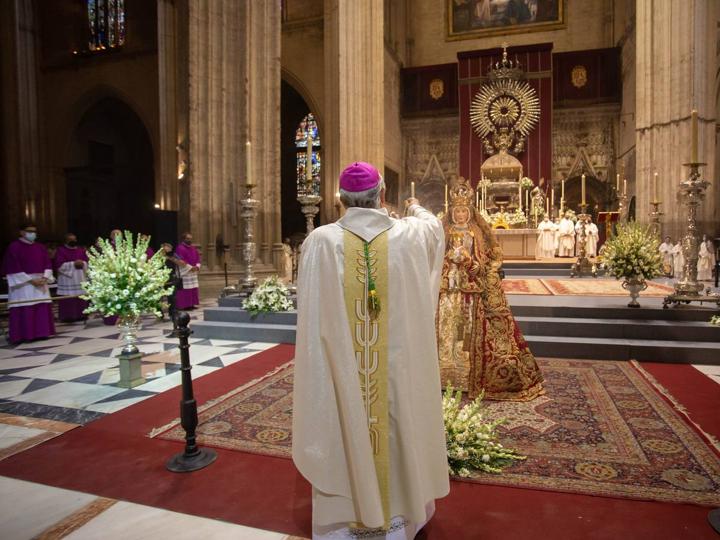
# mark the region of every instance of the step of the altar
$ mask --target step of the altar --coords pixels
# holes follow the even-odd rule
[[[544,336],[526,335],[525,339],[536,357],[544,357],[609,360],[632,360],[671,363],[704,364],[720,365],[720,342],[708,342],[628,339],[587,337]]]
[[[502,267],[506,277],[570,277],[570,271],[574,261],[562,262],[544,262],[529,260],[527,261],[514,261],[510,262],[504,261]]]

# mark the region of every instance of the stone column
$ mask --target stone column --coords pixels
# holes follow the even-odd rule
[[[55,217],[57,210],[52,203],[55,197],[50,177],[40,178],[44,174],[40,165],[40,130],[37,86],[38,68],[37,31],[34,4],[31,0],[13,0],[3,3],[3,15],[0,19],[0,78],[2,102],[0,120],[0,126],[5,153],[2,159],[2,182],[3,190],[0,197],[3,201],[2,235],[8,240],[16,237],[19,224],[25,220],[37,221],[41,239],[58,226]]]
[[[384,168],[384,85],[383,0],[366,0],[362,2],[351,2],[343,0],[324,0],[324,49],[325,95],[326,111],[322,136],[324,159],[322,193],[322,211],[325,216],[334,216],[335,194],[338,188],[338,176],[343,167],[353,161],[369,161],[382,172]]]
[[[239,233],[233,200],[240,177],[244,148],[243,134],[245,103],[244,86],[245,64],[245,4],[231,0],[190,0],[188,17],[189,21],[189,130],[188,134],[189,194],[189,223],[197,242],[201,245],[204,259],[210,270],[219,270],[219,261],[215,254],[217,236],[221,235],[226,243],[233,245],[238,241]]]
[[[252,169],[253,179],[257,186],[254,197],[260,201],[256,231],[258,250],[258,261],[278,268],[282,251],[281,236],[280,110],[281,65],[281,2],[259,2],[247,1],[246,61],[248,138],[252,144]]]
[[[715,96],[714,92],[716,65],[717,22],[720,6],[716,0],[692,0],[688,2],[661,2],[649,0],[638,0],[636,18],[636,157],[636,213],[639,221],[648,222],[649,203],[652,197],[651,180],[654,171],[658,172],[660,180],[658,194],[662,203],[664,231],[675,240],[684,232],[686,209],[676,199],[679,181],[687,177],[688,169],[682,165],[690,160],[690,112],[694,107],[699,113],[699,160],[708,164],[702,169],[703,177],[712,182],[698,214],[699,231],[714,232],[719,216],[718,192],[715,181]]]

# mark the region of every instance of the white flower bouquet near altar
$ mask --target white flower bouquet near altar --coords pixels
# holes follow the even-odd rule
[[[291,310],[294,307],[290,299],[288,289],[280,280],[277,276],[271,276],[265,280],[253,290],[252,294],[243,303],[243,308],[255,316],[262,313],[283,312]]]
[[[517,225],[526,224],[527,220],[525,213],[518,207],[511,215],[510,213],[507,222],[511,225]]]
[[[713,316],[712,316],[709,322],[709,324],[716,326],[720,326],[720,315],[715,315]]]
[[[524,177],[520,180],[520,184],[522,188],[528,190],[528,189],[532,189],[534,186],[534,182],[528,177]]]
[[[161,318],[161,310],[164,297],[172,293],[172,287],[168,287],[167,283],[171,270],[165,264],[165,259],[160,251],[148,260],[146,253],[150,239],[139,237],[135,243],[131,231],[124,231],[123,235],[116,237],[114,246],[109,240],[99,239],[99,246],[93,246],[88,251],[88,280],[82,284],[86,292],[82,298],[91,302],[85,313],[98,312],[105,316],[118,316],[122,318],[136,318],[144,314],[153,314]]]
[[[663,273],[661,253],[659,251],[659,238],[651,232],[649,228],[634,222],[617,224],[617,234],[605,242],[601,251],[603,263],[609,273],[618,279],[627,279],[635,277],[649,280]]]
[[[483,416],[482,394],[470,403],[462,406],[462,391],[455,392],[452,387],[448,387],[443,396],[443,412],[446,436],[449,472],[452,476],[469,477],[472,470],[493,473],[498,473],[513,460],[522,460],[526,458],[518,454],[513,450],[505,448],[499,443],[496,429],[505,420],[486,421]]]

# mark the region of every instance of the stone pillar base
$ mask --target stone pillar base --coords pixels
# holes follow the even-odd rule
[[[145,380],[142,375],[142,354],[138,353],[136,354],[119,356],[120,380],[117,385],[124,388],[132,388],[143,384]]]

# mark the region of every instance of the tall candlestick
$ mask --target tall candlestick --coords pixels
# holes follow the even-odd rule
[[[548,199],[546,199],[546,214],[549,215],[550,215],[550,200]]]
[[[565,180],[564,178],[561,182],[561,201],[564,201],[565,197],[564,196],[565,190],[564,188],[565,184]]]
[[[691,113],[691,163],[698,163],[698,127],[697,110],[693,109]]]
[[[415,198],[415,182],[413,181],[411,181],[411,198]],[[447,204],[447,184],[445,187],[445,201]]]
[[[246,185],[252,185],[251,178],[251,142],[247,140],[246,145]]]
[[[626,196],[627,194],[627,180],[625,179],[623,179],[623,196]]]
[[[658,174],[656,171],[654,174],[653,181],[654,179],[653,186],[653,202],[657,202],[658,200],[658,196],[657,192],[658,186]]]
[[[518,189],[518,200],[519,210],[523,211],[522,210],[523,206],[522,199],[522,185],[520,181],[519,180]]]
[[[476,190],[475,195],[476,193],[476,199],[475,203],[476,209],[480,210],[479,201],[479,191]]]
[[[582,203],[580,204],[585,205],[586,203],[586,175],[582,173],[581,178],[581,193]]]
[[[529,202],[529,190],[526,190],[525,193],[525,207],[529,214],[530,207]]]
[[[620,190],[620,176],[619,172],[616,176],[616,190],[619,194]]]
[[[551,202],[550,206],[554,211],[554,188],[551,188]]]

